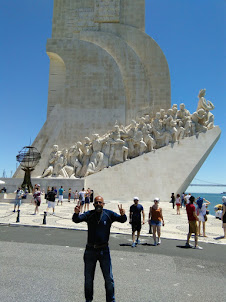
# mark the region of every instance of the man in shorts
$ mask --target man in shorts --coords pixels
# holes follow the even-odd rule
[[[139,240],[141,228],[141,213],[142,211],[143,221],[143,225],[145,222],[145,216],[143,208],[143,206],[139,204],[139,199],[138,197],[134,197],[134,203],[130,208],[130,222],[132,226],[132,242],[133,240],[131,247],[136,247],[137,244],[140,244],[140,240]],[[137,232],[137,238],[135,242],[135,239],[135,232]]]
[[[53,209],[53,215],[55,215],[55,201],[56,193],[54,189],[54,187],[52,187],[51,192],[50,190],[47,194],[48,206],[46,210],[47,213],[50,207],[51,208]]]
[[[195,201],[195,197],[193,196],[191,196],[189,200],[189,202],[186,206],[186,210],[188,219],[189,227],[189,231],[187,237],[187,241],[185,246],[190,248],[192,246],[193,248],[202,250],[203,248],[199,246],[198,245],[198,228],[197,224],[198,218],[196,214],[196,210],[194,205],[193,202]],[[194,247],[191,245],[189,243],[192,232],[193,233],[195,234],[195,245]]]
[[[64,191],[63,186],[61,186],[61,188],[59,190],[59,197],[57,205],[59,204],[60,201],[62,206],[63,201],[63,193],[65,190]]]
[[[18,211],[21,205],[21,200],[24,194],[24,191],[19,187],[15,192],[16,194],[14,206],[14,208],[13,212],[17,211],[16,210],[16,205],[17,207],[17,209]]]
[[[83,207],[85,203],[85,196],[86,192],[84,188],[79,192],[79,196],[80,210],[81,214],[83,211]]]

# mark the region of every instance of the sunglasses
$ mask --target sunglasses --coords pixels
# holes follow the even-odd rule
[[[103,204],[103,201],[96,201],[95,200],[94,205]]]

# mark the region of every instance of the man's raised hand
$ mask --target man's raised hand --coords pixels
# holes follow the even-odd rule
[[[81,213],[80,212],[80,205],[78,205],[74,208],[74,212],[77,214]]]
[[[118,208],[121,216],[125,215],[125,211],[126,210],[122,209],[122,204],[117,206],[119,207]]]

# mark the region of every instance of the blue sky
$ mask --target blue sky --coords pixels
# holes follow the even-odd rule
[[[215,124],[221,126],[222,136],[195,178],[213,183],[221,183],[226,184],[226,162],[224,152],[226,148],[226,101],[225,97],[226,61],[225,57],[226,51],[226,1],[219,0],[146,0],[146,33],[152,37],[159,45],[165,54],[169,65],[171,80],[171,96],[172,104],[184,102],[191,113],[196,110],[198,100],[197,96],[200,88],[206,88],[206,98],[214,103]],[[53,7],[53,0],[0,0],[0,34],[1,38],[0,57],[0,71],[1,137],[0,160],[0,178],[4,170],[9,178],[16,168],[16,156],[20,150],[34,140],[46,120],[48,89],[49,59],[45,49],[47,39],[51,37],[51,30]],[[220,192],[226,188],[213,188],[195,188],[196,191],[204,192]]]

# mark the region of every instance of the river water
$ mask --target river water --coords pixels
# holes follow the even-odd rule
[[[208,207],[208,209],[210,212],[210,214],[215,216],[214,206],[218,204],[222,204],[222,196],[226,196],[226,194],[209,193],[194,193],[190,192],[191,194],[192,195],[197,198],[197,197],[201,197],[206,199],[207,200],[211,203]]]

